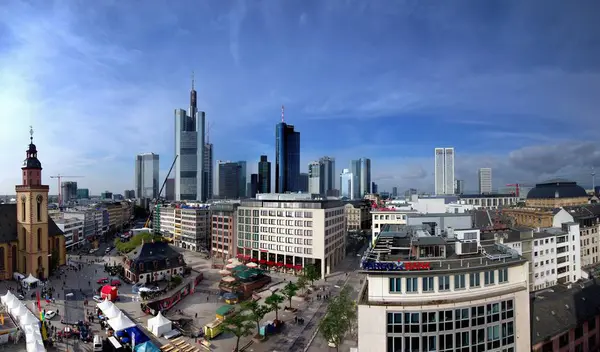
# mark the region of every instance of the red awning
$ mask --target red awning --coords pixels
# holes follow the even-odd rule
[[[279,267],[283,267],[284,265],[285,264],[281,262],[277,262],[276,265]]]
[[[294,269],[299,271],[302,270],[302,265],[296,265],[295,264]]]
[[[285,267],[289,269],[293,268],[293,264],[288,263],[284,265],[286,266]]]
[[[267,261],[266,265],[267,264],[269,266],[274,266],[275,264],[275,262],[271,261]]]
[[[267,262],[267,260],[264,260],[263,259],[259,260],[259,263],[262,264],[266,264]]]
[[[259,261],[258,260],[257,258],[251,258],[250,261],[255,262],[255,263]]]

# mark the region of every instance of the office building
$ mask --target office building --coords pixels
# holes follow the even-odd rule
[[[455,181],[455,194],[457,195],[461,195],[466,192],[465,191],[464,184],[464,180],[460,180],[458,179],[456,180]]]
[[[450,195],[454,194],[455,179],[454,174],[454,148],[435,148],[435,195]]]
[[[333,272],[335,267],[345,257],[346,235],[346,220],[344,212],[344,204],[339,200],[323,200],[309,194],[259,194],[256,199],[242,200],[238,208],[237,254],[254,258],[261,263],[269,262],[276,263],[282,263],[285,267],[296,268],[301,268],[313,263],[320,271],[322,277]]]
[[[258,193],[271,193],[271,162],[268,161],[266,155],[261,155],[260,160],[258,164]]]
[[[492,192],[492,169],[490,168],[480,168],[478,172],[479,188],[479,193],[482,194],[491,194]]]
[[[77,248],[85,243],[84,230],[84,222],[82,219],[74,218],[58,218],[54,220],[59,229],[64,233],[65,239],[65,247],[68,251],[72,248]]]
[[[85,188],[78,188],[77,191],[77,199],[89,199],[89,189]]]
[[[236,239],[237,225],[236,221],[237,215],[237,208],[240,203],[217,203],[211,205],[210,209],[211,223],[211,232],[212,236],[211,247],[211,256],[216,259],[220,259],[224,262],[228,259],[235,258],[236,254]]]
[[[360,231],[362,230],[367,231],[371,229],[371,203],[367,200],[362,199],[358,200],[344,200],[344,205],[348,231]]]
[[[308,173],[300,173],[299,176],[299,187],[298,192],[308,193],[309,183],[309,177]]]
[[[322,191],[324,191],[324,164],[318,161],[313,161],[308,166],[308,192],[314,194],[326,194]]]
[[[113,193],[109,191],[105,191],[101,193],[101,200],[112,200],[113,194]]]
[[[275,174],[275,193],[297,192],[301,190],[300,183],[300,133],[294,130],[294,126],[286,124],[283,120],[283,106],[282,109],[282,121],[276,127],[276,149],[275,153],[276,157]]]
[[[566,206],[554,212],[553,223],[552,227],[562,227],[563,223],[575,222],[579,224],[581,251],[581,268],[592,268],[596,266],[600,263],[600,204],[589,204],[578,206]]]
[[[364,197],[364,195],[372,193],[378,193],[372,189],[371,172],[371,160],[367,158],[360,158],[360,187],[361,197]]]
[[[239,185],[238,198],[246,198],[247,196],[246,192],[247,184],[247,166],[246,161],[239,161],[237,162],[240,167],[239,180]]]
[[[529,351],[531,347],[530,320],[528,281],[528,262],[512,249],[501,244],[481,245],[479,229],[454,230],[453,239],[432,235],[428,230],[428,226],[406,226],[391,225],[381,233],[372,249],[365,253],[361,263],[362,273],[366,275],[366,280],[358,296],[358,351]]]
[[[319,159],[319,163],[323,166],[321,177],[323,181],[321,181],[321,194],[327,195],[330,190],[336,189],[336,181],[335,162],[335,158],[327,156],[325,156]]]
[[[219,199],[240,199],[240,190],[242,186],[240,185],[241,179],[241,172],[242,174],[241,166],[238,162],[224,161],[217,161],[218,169],[218,175]]]
[[[125,199],[135,199],[135,190],[125,190],[123,195]]]
[[[210,235],[211,231],[210,220],[210,212],[208,206],[194,207],[185,205],[171,206],[166,206],[158,205],[155,212],[159,214],[154,228],[162,235],[172,239],[175,246],[193,251],[210,250]]]
[[[207,195],[203,194],[204,184],[203,180],[205,160],[204,156],[205,134],[205,113],[197,110],[197,94],[194,87],[194,81],[192,78],[192,88],[190,94],[190,105],[189,112],[179,108],[175,110],[175,155],[178,155],[173,172],[175,181],[175,201],[182,201],[186,200],[191,201],[198,200],[205,201]]]
[[[213,182],[214,172],[213,146],[214,145],[210,143],[206,143],[204,146],[204,176],[203,181],[204,189],[203,193],[206,200],[213,198],[214,188]]]
[[[144,153],[136,156],[135,169],[135,191],[139,199],[140,198],[157,199],[159,196],[159,155],[152,153]]]
[[[391,198],[392,196],[392,198],[396,198],[398,195],[398,189],[397,187],[393,187],[392,190]]]
[[[175,200],[175,180],[174,178],[170,178],[166,180],[165,188],[165,192],[164,196],[166,200],[171,201]]]
[[[358,199],[358,192],[355,192],[355,190],[358,186],[357,181],[357,177],[348,169],[344,169],[340,175],[340,193],[341,197],[346,198],[353,200],[354,199]]]
[[[77,182],[71,181],[64,181],[61,185],[61,194],[63,203],[69,202],[69,201],[78,199],[77,198]]]
[[[376,194],[380,193],[378,191],[378,186],[375,182],[371,182],[371,193]],[[383,192],[382,194],[382,198],[384,196]]]
[[[246,195],[250,198],[255,198],[257,193],[258,193],[258,174],[251,174],[250,181],[248,183]]]

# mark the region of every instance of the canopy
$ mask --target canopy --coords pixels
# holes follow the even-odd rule
[[[21,301],[15,298],[13,298],[7,305],[7,309],[8,307],[9,311],[21,305],[22,305]]]
[[[124,330],[126,336],[133,339],[133,343],[136,345],[141,344],[145,342],[150,340],[148,336],[147,336],[136,326],[132,327],[131,327]]]
[[[11,298],[15,298],[11,291],[9,289],[6,294],[0,297],[0,299],[1,303],[6,304],[9,299]]]
[[[228,277],[224,277],[222,280],[222,281],[227,282],[234,282],[235,280],[235,278],[231,276],[226,276]]]
[[[231,274],[232,273],[228,270],[220,270],[219,273],[221,275],[226,276]]]
[[[10,310],[11,315],[16,318],[21,316],[29,312],[29,310],[22,304],[21,304]]]
[[[127,317],[121,312],[118,313],[120,314],[116,317],[108,320],[108,324],[116,331],[124,330],[131,327],[135,326],[136,324],[134,323]]]
[[[102,311],[103,315],[107,317],[108,319],[112,319],[118,317],[121,312],[114,304],[110,306],[108,306],[110,307]]]
[[[11,293],[11,296],[7,297],[5,301],[2,302],[7,306],[7,307],[11,305],[13,301],[19,301],[18,298]],[[4,298],[3,296],[2,298]]]
[[[258,264],[254,262],[250,262],[246,264],[247,267],[251,268],[255,268],[259,265]]]
[[[150,341],[147,341],[143,343],[135,346],[134,351],[135,352],[161,352],[160,348],[159,348]]]
[[[33,341],[27,344],[26,347],[27,352],[45,352],[46,350],[44,346],[42,341],[36,340]]]
[[[24,283],[31,284],[41,281],[36,278],[30,273],[28,277],[23,280]]]
[[[114,306],[113,302],[107,299],[106,299],[99,303],[97,303],[97,307],[101,310],[104,311],[108,309],[109,307]]]
[[[148,328],[155,336],[160,337],[165,333],[172,330],[172,324],[170,320],[163,316],[161,312],[159,311],[158,315],[148,320]]]
[[[27,313],[21,317],[19,323],[21,327],[25,327],[23,326],[34,324],[38,324],[39,322],[39,320],[33,315],[34,314],[30,312],[28,313]]]
[[[236,267],[238,265],[236,264],[231,263],[229,264],[228,264],[224,267],[227,269],[232,269]]]
[[[43,341],[39,328],[36,323],[31,325],[28,325],[24,327],[25,334],[27,343],[30,343],[37,340],[38,341]]]

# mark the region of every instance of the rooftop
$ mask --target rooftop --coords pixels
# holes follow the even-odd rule
[[[507,193],[505,194],[461,194],[460,196],[461,200],[463,198],[505,198],[509,197],[512,198],[516,198],[517,196],[513,194]]]
[[[588,204],[590,205],[572,206],[566,206],[562,208],[569,213],[575,220],[584,219],[588,219],[600,217],[600,204]]]

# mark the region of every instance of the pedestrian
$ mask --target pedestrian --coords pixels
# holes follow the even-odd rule
[[[195,318],[199,317],[198,316],[198,313],[195,313]]]
[[[207,294],[207,303],[209,300],[209,296]]]

